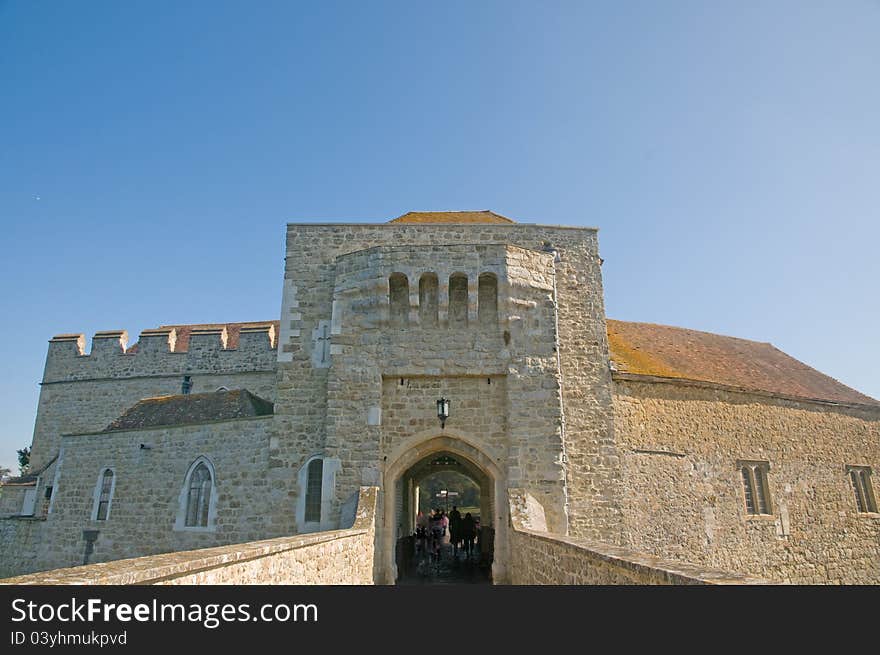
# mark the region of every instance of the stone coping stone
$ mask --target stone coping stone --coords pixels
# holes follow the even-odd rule
[[[149,585],[236,563],[242,563],[284,552],[321,544],[370,534],[374,529],[378,491],[377,487],[361,487],[358,498],[358,507],[352,528],[289,536],[187,551],[180,551],[52,570],[8,578],[0,580],[0,585]]]
[[[171,579],[233,564],[245,562],[301,548],[367,534],[367,529],[349,529],[308,534],[188,551],[181,551],[60,569],[19,576],[0,580],[0,585],[151,585]]]
[[[554,543],[560,543],[584,551],[586,556],[609,563],[614,566],[643,574],[659,576],[671,584],[682,585],[704,584],[719,585],[752,585],[781,584],[766,579],[703,567],[684,562],[676,562],[633,551],[622,547],[522,528],[514,527],[515,531],[535,538]]]

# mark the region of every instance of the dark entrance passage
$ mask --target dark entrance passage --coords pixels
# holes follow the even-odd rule
[[[398,515],[400,519],[398,537],[395,544],[395,560],[398,584],[491,584],[494,553],[493,505],[491,480],[468,460],[446,452],[437,452],[415,464],[401,478],[398,489]],[[446,516],[446,521],[430,521],[432,517]],[[445,526],[441,533],[437,528],[441,525]]]
[[[478,550],[469,555],[461,550],[456,551],[451,544],[442,544],[436,554],[430,551],[429,547],[421,547],[413,536],[402,538],[398,543],[398,584],[403,585],[438,584],[491,584],[491,548],[485,555]],[[488,528],[483,531],[487,535],[493,531]],[[486,539],[479,538],[487,546]]]

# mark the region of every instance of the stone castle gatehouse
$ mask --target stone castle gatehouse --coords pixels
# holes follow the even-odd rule
[[[3,486],[0,496],[0,576],[53,570],[133,558],[156,557],[220,557],[220,548],[276,553],[320,549],[321,565],[291,556],[299,581],[334,582],[328,571],[350,571],[334,581],[393,583],[401,577],[401,543],[414,532],[419,484],[441,464],[475,482],[493,582],[638,582],[756,578],[801,583],[880,583],[880,521],[871,476],[880,464],[880,404],[766,344],[679,328],[606,319],[596,229],[519,223],[484,212],[411,212],[385,224],[289,224],[280,318],[264,322],[166,326],[142,332],[131,346],[125,331],[97,332],[88,353],[83,334],[59,335],[50,340],[34,433],[30,473]],[[449,417],[441,424],[436,412],[438,399],[449,400]],[[215,579],[188,570],[189,582]]]

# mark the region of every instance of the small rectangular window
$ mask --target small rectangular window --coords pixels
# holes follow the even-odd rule
[[[107,520],[109,514],[109,510],[112,493],[114,475],[112,469],[105,469],[102,474],[100,480],[100,489],[97,508],[95,515],[95,520],[103,521]]]
[[[871,480],[872,471],[870,467],[864,466],[848,466],[847,469],[855,495],[857,511],[861,513],[877,513],[877,507]]]
[[[305,516],[304,518],[306,522],[321,522],[321,516],[323,475],[323,460],[319,458],[315,458],[308,464],[307,473],[307,480],[305,502]]]
[[[52,498],[53,486],[46,486],[44,490],[44,497],[42,502],[41,509],[43,515],[48,515],[49,506]]]
[[[745,507],[749,515],[772,515],[772,508],[768,480],[769,462],[763,461],[738,461],[737,465],[740,469],[743,483]]]

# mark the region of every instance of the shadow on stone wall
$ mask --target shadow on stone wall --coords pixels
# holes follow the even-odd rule
[[[348,528],[189,551],[184,551],[54,570],[0,580],[0,584],[15,585],[78,585],[227,584],[356,584],[373,585],[375,529],[378,487],[360,487],[352,525]]]
[[[546,532],[543,508],[538,501],[523,489],[510,489],[511,552],[510,575],[512,584],[525,585],[640,585],[769,584],[766,580],[739,574],[699,567],[688,563],[665,560],[615,546],[571,538]]]

